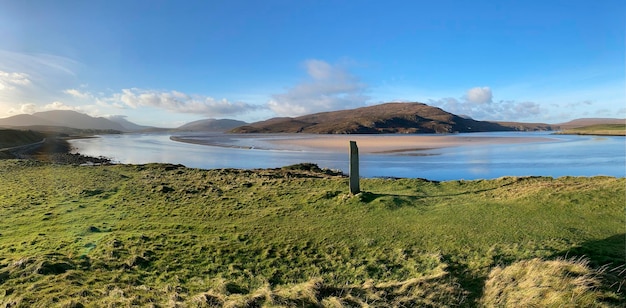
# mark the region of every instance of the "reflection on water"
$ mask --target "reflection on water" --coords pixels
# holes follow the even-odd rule
[[[554,135],[554,142],[548,142],[463,146],[428,150],[411,153],[361,154],[361,177],[401,177],[424,178],[435,180],[472,179],[487,179],[505,176],[525,176],[530,175],[559,177],[564,176],[585,176],[604,175],[624,177],[626,168],[626,145],[624,137],[607,137]],[[256,145],[254,149],[231,148],[200,145],[176,142],[169,139],[170,135],[162,134],[126,134],[124,135],[108,135],[98,138],[71,140],[72,146],[80,153],[92,156],[107,156],[120,163],[139,164],[153,162],[163,162],[181,164],[190,167],[209,169],[216,168],[274,168],[302,162],[313,162],[324,168],[338,169],[348,171],[348,153],[336,153],[301,151],[268,150],[262,136],[258,137],[248,136],[247,144]],[[473,133],[472,136],[547,136],[545,132],[539,133]],[[234,138],[231,145],[241,146],[241,140]]]

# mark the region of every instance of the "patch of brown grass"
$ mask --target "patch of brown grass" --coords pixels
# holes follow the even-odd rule
[[[485,284],[484,292],[481,304],[487,307],[612,307],[606,300],[612,297],[610,293],[600,289],[601,283],[602,270],[595,270],[590,267],[587,260],[581,259],[560,259],[547,261],[535,258],[514,263],[508,266],[494,268],[490,273]]]
[[[325,283],[321,278],[314,278],[302,283],[279,286],[273,289],[268,284],[248,294],[231,294],[224,289],[219,288],[198,294],[190,298],[191,304],[198,307],[321,307],[451,307],[461,305],[468,296],[447,272],[442,272],[426,277],[414,278],[404,281],[391,281],[377,284],[370,280],[360,285],[347,284],[338,286]]]

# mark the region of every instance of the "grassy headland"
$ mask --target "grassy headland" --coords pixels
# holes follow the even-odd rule
[[[582,135],[593,135],[616,136],[626,136],[626,124],[600,124],[596,125],[592,125],[575,128],[569,129],[564,130],[556,133],[557,134]]]
[[[563,299],[572,306],[621,306],[626,303],[624,292],[625,179],[608,177],[579,178],[511,177],[492,180],[435,182],[417,179],[362,179],[363,194],[348,195],[348,179],[307,165],[273,170],[203,170],[163,164],[83,167],[27,161],[0,160],[0,292],[0,304],[14,306],[127,306],[334,307],[471,306],[482,305],[509,306],[545,304],[545,297]],[[560,287],[552,287],[555,278]]]

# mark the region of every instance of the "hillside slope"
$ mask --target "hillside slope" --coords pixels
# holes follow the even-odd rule
[[[25,131],[6,129],[0,129],[0,149],[5,148],[20,146],[34,143],[38,142],[42,140],[46,137],[44,134],[38,132],[32,131]]]
[[[388,103],[354,109],[319,113],[292,118],[275,118],[265,121],[253,123],[230,131],[236,133],[302,133],[335,134],[388,133],[446,133],[469,132],[504,131],[528,130],[531,128],[518,125],[505,125],[494,122],[479,121],[454,115],[441,109],[421,103]],[[549,128],[548,124],[543,128]]]
[[[195,121],[182,125],[175,130],[182,131],[203,131],[220,132],[229,130],[238,127],[248,124],[243,121],[234,120],[230,119],[204,119],[202,120]]]

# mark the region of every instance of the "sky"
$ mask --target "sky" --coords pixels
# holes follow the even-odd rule
[[[74,0],[0,0],[0,118],[19,114],[61,109],[74,110],[94,116],[122,116],[135,123],[163,127],[176,127],[191,121],[208,118],[228,118],[252,122],[266,119],[367,106],[389,102],[420,102],[479,120],[561,123],[578,118],[626,118],[626,2],[613,0],[439,1],[376,1],[272,0],[256,1]]]

